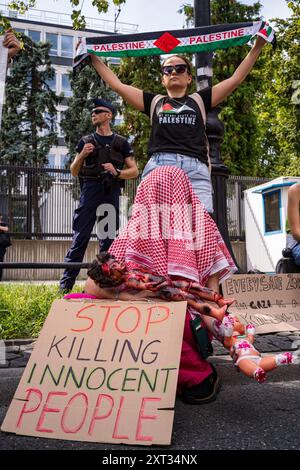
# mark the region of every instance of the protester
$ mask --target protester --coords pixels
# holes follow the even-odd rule
[[[120,262],[125,261],[127,269],[143,269],[178,280],[182,279],[194,281],[213,290],[218,291],[219,283],[235,272],[236,268],[214,222],[193,191],[189,180],[182,170],[171,166],[162,166],[150,173],[139,185],[134,203],[132,216],[124,230],[114,242],[109,251]],[[215,400],[220,387],[220,380],[215,369],[199,355],[198,347],[191,328],[191,320],[194,316],[190,306],[186,315],[178,383],[178,392],[185,402],[192,404],[204,404]],[[119,290],[113,287],[100,287],[89,277],[85,285],[85,295],[122,300],[139,300],[150,297],[155,297],[155,292]]]
[[[95,99],[92,111],[92,122],[96,129],[94,133],[81,138],[76,148],[77,153],[70,167],[73,176],[79,176],[81,190],[79,206],[75,211],[73,222],[73,241],[64,262],[82,262],[96,219],[97,206],[104,204],[109,205],[108,218],[108,231],[102,235],[103,239],[100,242],[100,250],[107,251],[114,238],[119,227],[119,202],[122,180],[138,177],[138,170],[131,147],[126,139],[111,131],[111,121],[115,112],[113,104],[103,99]],[[79,273],[79,269],[65,269],[60,282],[60,289],[67,291],[71,290]]]
[[[11,242],[10,237],[8,233],[9,229],[6,223],[4,223],[2,214],[1,216],[0,214],[0,262],[3,262],[6,251],[9,246],[11,246]],[[2,281],[3,270],[4,269],[0,268],[0,281]]]
[[[188,97],[187,90],[192,81],[191,67],[187,59],[182,56],[175,55],[167,58],[162,65],[162,83],[167,92],[167,96],[156,99],[157,95],[149,93],[135,87],[122,83],[114,73],[95,55],[91,53],[91,61],[93,66],[102,79],[127,102],[138,110],[147,114],[152,119],[152,130],[148,147],[149,160],[142,175],[144,177],[157,166],[166,165],[173,165],[183,169],[189,178],[194,191],[209,212],[213,213],[212,191],[210,175],[208,164],[208,152],[204,121],[206,113],[213,107],[217,106],[237,88],[245,79],[254,65],[266,41],[262,38],[258,37],[253,47],[231,77],[210,88],[206,88]]]
[[[290,187],[288,191],[288,207],[287,209],[288,215],[287,234],[288,232],[287,241],[287,247],[291,249],[295,264],[300,267],[300,182]]]

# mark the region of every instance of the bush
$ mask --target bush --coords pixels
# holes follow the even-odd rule
[[[0,339],[37,338],[50,309],[52,302],[56,299],[64,297],[59,291],[57,286],[49,285],[18,284],[0,284]],[[80,286],[73,290],[81,291]]]

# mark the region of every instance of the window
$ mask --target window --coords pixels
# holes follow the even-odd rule
[[[15,32],[25,34],[25,29],[18,28],[14,28],[14,30]]]
[[[121,63],[121,59],[117,57],[112,57],[108,59],[108,61],[110,65],[119,66]]]
[[[40,31],[28,30],[28,35],[34,43],[35,42],[39,42],[41,37],[41,35]]]
[[[265,233],[277,232],[282,230],[281,223],[281,200],[280,189],[275,191],[269,192],[263,195],[264,218],[265,222]]]
[[[55,56],[59,55],[58,54],[58,35],[56,34],[50,33],[46,33],[46,41],[51,43],[51,46],[50,55]]]
[[[72,58],[73,56],[73,36],[61,35],[61,56],[65,57],[69,57]]]
[[[48,159],[47,167],[55,167],[55,158],[56,158],[55,154],[48,154],[47,160]]]
[[[72,96],[72,92],[68,74],[62,74],[61,78],[62,82],[61,91],[64,93],[65,97],[70,97]]]
[[[124,121],[123,117],[121,116],[117,116],[114,120],[113,124],[116,126],[120,126]]]
[[[45,112],[44,117],[46,127],[44,130],[44,135],[48,135],[51,132],[57,133],[57,129],[58,125],[57,120],[57,115],[51,115],[47,112]]]
[[[59,118],[58,127],[58,136],[61,137],[65,137],[65,134],[61,126],[61,123],[65,116],[65,112],[64,111],[60,111],[58,114]]]
[[[67,154],[63,155],[61,155],[60,158],[60,164],[59,166],[64,169],[68,167],[69,165],[69,155]]]
[[[55,71],[54,77],[51,79],[46,80],[46,82],[52,91],[56,92],[56,79],[57,75]]]

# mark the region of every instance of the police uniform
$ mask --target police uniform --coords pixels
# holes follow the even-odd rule
[[[76,148],[77,153],[80,153],[86,143],[92,143],[95,147],[95,151],[86,158],[79,173],[80,187],[81,191],[79,205],[74,214],[73,221],[73,240],[72,245],[65,258],[65,262],[82,262],[96,219],[97,208],[102,204],[110,204],[115,209],[115,218],[114,225],[118,231],[119,225],[119,199],[121,191],[122,180],[108,172],[103,170],[103,163],[111,163],[120,171],[123,167],[125,159],[133,154],[132,148],[125,138],[114,133],[109,136],[103,136],[94,131],[94,133],[83,137],[79,142]],[[80,269],[66,269],[60,281],[60,288],[64,290],[71,290],[79,273]],[[107,251],[117,233],[99,241],[100,251]],[[108,217],[106,213],[104,217]]]

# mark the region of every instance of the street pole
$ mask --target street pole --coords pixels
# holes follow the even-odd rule
[[[117,30],[117,20],[121,12],[121,7],[119,6],[117,11],[115,11],[114,20],[114,33],[115,33],[119,32]]]
[[[3,46],[3,44],[4,36],[1,36],[0,39],[0,132],[1,130],[2,116],[2,112],[4,103],[5,95],[5,86],[6,78],[7,64],[8,52],[8,48]]]
[[[217,225],[227,247],[236,264],[237,264],[231,245],[228,232],[227,217],[227,197],[226,193],[227,181],[229,174],[229,170],[221,159],[220,150],[224,132],[224,126],[222,122],[217,116],[220,111],[220,107],[214,107],[207,115],[206,131],[209,142],[210,150],[210,155],[212,166],[212,183],[213,187],[214,219]],[[212,52],[195,53],[196,81],[197,91],[208,87],[212,87],[212,60],[213,56]],[[211,25],[211,17],[210,0],[194,0],[194,15],[195,27],[206,26]]]

